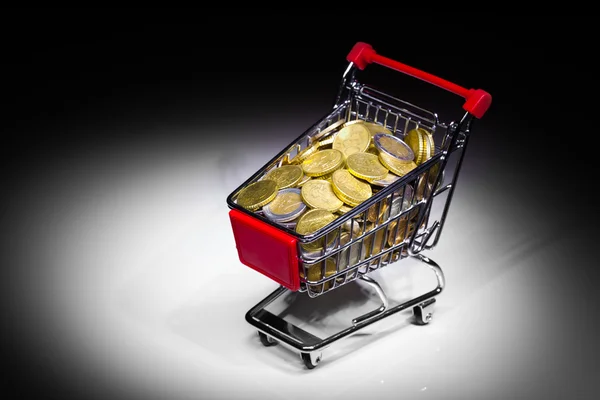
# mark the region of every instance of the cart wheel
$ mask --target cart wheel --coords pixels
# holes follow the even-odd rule
[[[275,340],[269,337],[265,334],[264,333],[259,331],[258,334],[261,342],[264,346],[268,347],[276,345],[277,343]]]
[[[435,303],[435,298],[434,298],[425,303],[422,303],[414,307],[413,306],[414,321],[416,325],[426,325],[430,323],[432,319],[433,315],[433,307]]]
[[[320,362],[322,358],[322,353],[314,354],[314,355],[310,353],[301,353],[301,357],[305,365],[308,369],[312,369],[316,367]]]

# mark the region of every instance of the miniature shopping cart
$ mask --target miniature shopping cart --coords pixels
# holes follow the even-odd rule
[[[279,284],[279,288],[247,312],[246,320],[257,329],[260,340],[266,346],[279,343],[299,353],[307,368],[312,369],[320,362],[323,350],[337,341],[353,334],[361,329],[395,313],[412,308],[416,324],[426,324],[431,321],[435,300],[444,288],[444,275],[439,265],[422,253],[438,243],[455,189],[474,118],[481,118],[491,104],[491,96],[481,89],[467,89],[378,54],[369,44],[358,42],[346,57],[350,64],[344,73],[332,111],[302,134],[230,194],[227,199],[234,237],[240,261]],[[314,142],[321,132],[352,120],[361,120],[382,125],[402,140],[411,129],[422,128],[433,134],[435,149],[429,159],[393,183],[376,192],[373,196],[315,232],[307,235],[300,235],[290,226],[273,222],[262,213],[249,211],[236,203],[237,195],[244,187],[259,180],[271,170],[286,164]],[[322,296],[355,280],[360,280],[372,287],[381,300],[381,306],[375,310],[352,320],[352,325],[326,338],[320,338],[266,310],[267,306],[286,292],[304,292],[311,298]],[[374,87],[359,83],[357,76],[372,62],[409,75],[465,98],[463,108],[466,112],[458,122],[443,123],[436,114],[391,96]],[[408,257],[413,257],[430,267],[437,279],[437,288],[391,308],[381,286],[368,274]],[[309,268],[322,268],[318,280],[310,280]],[[317,253],[304,251],[312,243],[324,244]],[[432,204],[437,204],[438,214],[433,212]],[[327,270],[333,264],[335,271]],[[455,162],[448,163],[452,155]]]

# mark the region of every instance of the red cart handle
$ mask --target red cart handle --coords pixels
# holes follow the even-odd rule
[[[366,43],[361,42],[357,42],[347,56],[347,60],[355,64],[361,71],[369,64],[376,63],[417,78],[442,88],[462,97],[466,100],[462,107],[477,118],[481,118],[489,108],[492,98],[490,94],[483,90],[479,89],[467,89],[438,77],[394,60],[382,56],[376,53],[372,46]]]

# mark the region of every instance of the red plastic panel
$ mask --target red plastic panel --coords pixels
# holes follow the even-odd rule
[[[458,85],[431,74],[410,66],[377,54],[371,45],[363,42],[357,42],[353,47],[347,56],[347,60],[355,64],[358,69],[363,70],[371,63],[376,63],[432,84],[451,92],[464,98],[466,101],[462,107],[477,118],[481,118],[486,112],[491,104],[492,98],[490,94],[480,89],[467,89]]]
[[[300,286],[298,253],[297,252],[297,238],[294,237],[240,211],[232,209],[229,213],[239,258],[243,264],[261,273],[282,285],[293,291],[297,291]]]

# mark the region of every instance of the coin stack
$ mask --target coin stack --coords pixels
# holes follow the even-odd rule
[[[434,142],[431,133],[420,127],[411,130],[401,139],[387,128],[377,123],[358,120],[347,121],[342,120],[335,122],[309,139],[309,145],[291,159],[286,154],[280,166],[270,170],[259,180],[242,189],[237,196],[237,204],[251,211],[262,212],[265,217],[302,235],[308,235],[326,226],[343,214],[371,198],[373,194],[396,181],[430,158],[434,153]],[[426,187],[430,189],[435,179],[430,175],[429,179],[420,178],[415,191],[408,183],[389,208],[385,202],[370,207],[363,222],[369,225],[365,230],[370,230],[390,216],[398,215],[411,204],[413,195],[418,200],[424,196]],[[389,229],[389,238],[374,237],[380,245],[363,247],[370,249],[364,256],[376,255],[386,245],[392,246],[402,241],[414,228],[401,220]],[[330,235],[335,237],[326,241],[325,237],[302,245],[303,255],[308,258],[321,256],[323,250],[337,246],[337,235]],[[314,281],[316,276],[322,273],[320,267],[307,273],[309,280]],[[325,276],[336,273],[337,269],[328,263]],[[382,235],[384,231],[379,229],[378,234]],[[404,205],[398,201],[403,198]]]

